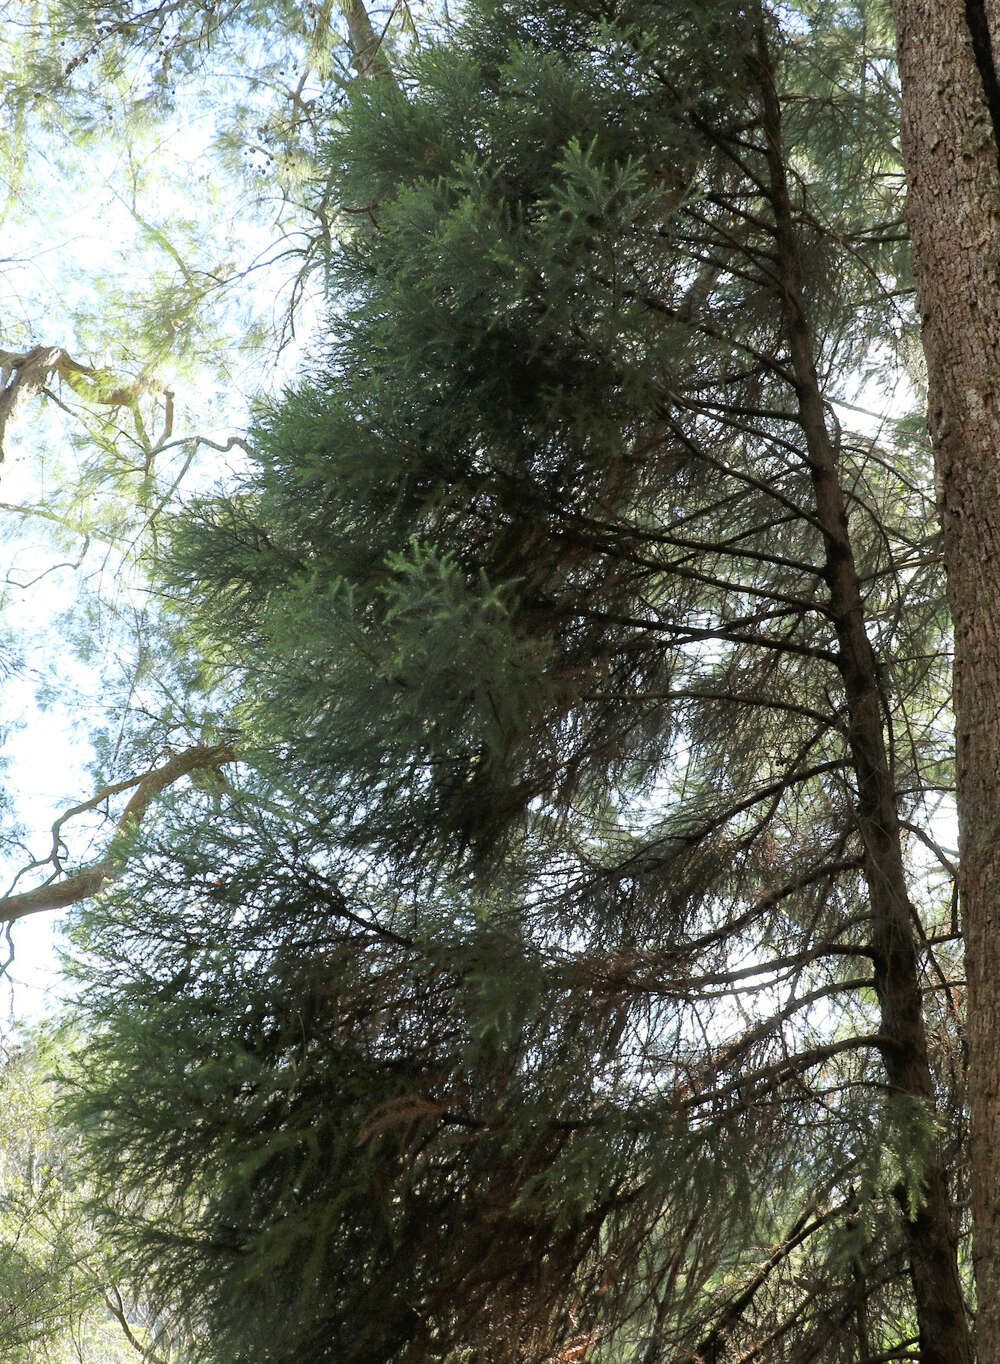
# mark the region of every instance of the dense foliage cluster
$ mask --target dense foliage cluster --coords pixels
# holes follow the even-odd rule
[[[126,877],[78,926],[88,1033],[70,1108],[85,1132],[103,1217],[122,1258],[197,1340],[194,1357],[223,1361],[558,1360],[864,1360],[928,1342],[936,1289],[925,1268],[957,1239],[946,1183],[959,1178],[961,1081],[955,1027],[950,889],[926,869],[934,794],[948,781],[943,682],[946,617],[931,524],[930,459],[913,421],[851,432],[849,399],[912,344],[888,33],[875,7],[769,12],[752,5],[479,0],[453,33],[360,87],[325,145],[325,167],[353,225],[329,262],[329,338],[308,379],[258,416],[244,484],[194,502],[174,526],[166,584],[240,732],[241,767],[148,827]]]

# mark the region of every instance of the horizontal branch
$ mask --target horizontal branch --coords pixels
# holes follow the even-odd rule
[[[757,899],[746,911],[722,925],[687,941],[676,943],[671,954],[673,958],[707,949],[718,944],[722,939],[731,939],[789,898],[825,880],[835,881],[842,873],[861,871],[864,862],[858,857],[838,859],[811,867],[800,875],[768,891]],[[852,922],[866,921],[869,917],[865,915],[862,920]]]
[[[871,1034],[848,1038],[785,1056],[778,1061],[745,1073],[718,1088],[679,1096],[679,1107],[688,1110],[696,1109],[710,1103],[738,1098],[741,1106],[758,1101],[766,1094],[792,1081],[801,1081],[805,1072],[839,1055],[860,1050],[873,1050],[883,1054],[897,1046],[895,1040],[884,1034]]]
[[[34,913],[65,908],[93,896],[120,873],[124,848],[138,827],[147,809],[157,796],[180,779],[198,772],[213,771],[236,760],[235,750],[228,744],[197,745],[171,757],[167,762],[139,777],[107,786],[89,800],[66,812],[53,826],[53,836],[57,847],[60,826],[71,816],[96,807],[111,796],[133,787],[134,791],[117,822],[105,856],[87,867],[29,890],[0,898],[0,922],[10,923]]]

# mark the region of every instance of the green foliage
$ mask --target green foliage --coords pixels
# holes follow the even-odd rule
[[[810,326],[829,405],[911,324],[891,302],[906,261],[873,223],[897,213],[890,90],[844,34],[865,28],[860,7],[827,26],[814,13],[767,15],[761,36],[745,6],[482,0],[453,39],[410,54],[398,83],[374,81],[356,92],[323,152],[332,185],[360,224],[331,256],[329,345],[308,378],[260,413],[241,485],[196,499],[174,524],[166,579],[190,636],[234,694],[247,766],[230,792],[196,794],[145,835],[143,860],[78,925],[86,1048],[69,1114],[85,1133],[89,1165],[118,1254],[219,1360],[542,1360],[583,1342],[597,1361],[690,1357],[708,1339],[782,1339],[783,1360],[852,1358],[857,1315],[887,1350],[913,1332],[896,1188],[916,1207],[936,1128],[886,1119],[855,764],[810,453],[790,364],[763,87],[772,76],[788,114],[786,160]],[[832,423],[870,632],[880,659],[900,812],[916,819],[939,762],[943,611],[939,566],[926,552],[927,454],[900,426],[892,448]],[[732,1311],[789,1223],[818,1219]]]
[[[167,633],[142,657],[156,603],[137,609],[149,586],[146,557],[156,547],[159,519],[187,482],[202,486],[238,454],[250,391],[273,384],[279,354],[284,375],[295,371],[297,337],[310,328],[332,210],[316,160],[317,134],[335,117],[349,74],[343,24],[331,5],[304,6],[280,0],[226,6],[194,0],[134,5],[86,0],[10,0],[0,5],[0,73],[6,118],[0,144],[4,238],[0,340],[5,405],[16,396],[17,360],[40,346],[56,366],[27,388],[2,436],[0,670],[13,658],[8,632],[17,632],[24,665],[4,696],[7,733],[24,716],[40,730],[22,750],[12,741],[11,805],[3,796],[3,844],[14,860],[5,881],[45,856],[52,819],[89,792],[82,772],[92,740],[101,777],[128,778],[166,745],[196,740],[207,721],[176,676],[191,670],[166,654]],[[61,767],[60,788],[37,798],[38,773]],[[64,851],[66,866],[88,856],[85,835]],[[394,47],[403,29],[396,15],[385,39]],[[62,753],[38,760],[67,731]]]
[[[64,1044],[54,1035],[39,1033],[5,1050],[0,1086],[0,1126],[3,1152],[0,1179],[0,1355],[12,1364],[121,1364],[135,1353],[106,1305],[115,1297],[126,1311],[103,1258],[103,1248],[83,1209],[83,1196],[72,1170],[72,1147],[54,1121],[52,1071],[64,1052]],[[148,1335],[130,1310],[136,1341]]]
[[[576,999],[559,960],[526,940],[510,910],[471,915],[460,899],[420,907],[385,896],[377,905],[346,898],[270,825],[256,820],[239,831],[211,834],[185,858],[172,828],[147,853],[148,913],[139,925],[132,911],[138,884],[84,919],[88,1003],[106,1022],[82,1056],[65,1102],[101,1186],[115,1193],[98,1210],[122,1271],[150,1286],[202,1342],[193,1357],[223,1360],[384,1360],[445,1357],[454,1343],[519,1330],[540,1292],[564,1302],[606,1270],[604,1255],[589,1263],[599,1237],[633,1255],[637,1215],[654,1227],[732,1164],[724,1149],[747,1136],[691,1129],[670,1106],[642,1096],[612,1052],[593,1053],[594,1026],[614,1030],[601,1005]],[[734,1188],[729,1217],[719,1217],[710,1236],[724,1237],[745,1208],[749,1191]],[[685,1244],[664,1228],[657,1259]],[[258,859],[265,849],[275,876],[264,886]]]
[[[737,602],[784,592],[809,601],[816,584],[793,573],[753,580],[744,561],[735,576],[718,556],[701,569],[728,585],[717,593],[675,559],[683,543],[663,515],[685,508],[696,544],[716,547],[727,516],[746,528],[745,558],[776,552],[766,490],[726,505],[732,479],[698,460],[704,445],[720,441],[718,459],[740,463],[739,434],[705,387],[714,384],[735,412],[788,403],[765,363],[745,371],[745,357],[779,345],[764,228],[732,243],[731,217],[749,214],[757,190],[737,181],[716,150],[746,113],[718,74],[749,58],[705,52],[705,41],[739,46],[742,21],[724,7],[700,15],[691,34],[672,9],[642,14],[641,41],[627,27],[552,8],[538,32],[531,16],[500,7],[471,15],[459,51],[432,47],[413,60],[413,94],[382,85],[357,93],[344,133],[330,142],[331,169],[348,202],[372,206],[378,230],[353,239],[332,261],[331,292],[338,301],[330,358],[311,383],[262,416],[255,431],[259,464],[245,498],[206,504],[179,533],[181,576],[197,593],[205,636],[251,674],[264,657],[269,676],[247,707],[251,732],[311,735],[284,756],[311,787],[329,769],[341,803],[363,791],[356,841],[425,857],[429,842],[457,824],[465,841],[486,847],[537,797],[566,802],[621,782],[662,782],[672,765],[670,706],[633,699],[666,695],[701,666],[673,643]],[[449,649],[438,652],[437,707],[413,708],[403,674],[387,689],[382,659],[412,614],[384,592],[412,540],[446,552],[473,590],[501,591],[506,611],[491,652],[539,660],[533,676],[511,688],[509,708],[483,735],[482,684],[456,696]],[[748,456],[759,479],[779,481],[794,510],[808,486],[775,445]],[[842,290],[817,306],[842,311],[858,276],[879,269],[878,251],[851,244],[836,260]],[[317,635],[312,620],[342,620],[329,592],[362,616],[365,644]],[[791,517],[780,533],[789,559],[818,562],[818,540],[805,519]],[[831,331],[829,365],[857,365],[865,326],[856,305],[857,329]],[[830,253],[852,229],[844,203],[826,232],[805,224],[810,256]],[[805,97],[814,118],[842,136],[850,113]],[[395,762],[392,736],[405,724],[423,763]],[[822,644],[822,625],[806,613],[795,625],[804,646]],[[785,685],[802,695],[801,668],[782,661]],[[354,684],[315,691],[347,666]],[[730,649],[718,672],[746,668]],[[296,646],[271,645],[284,631]]]

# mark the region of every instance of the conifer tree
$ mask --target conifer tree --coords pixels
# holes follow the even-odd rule
[[[951,1174],[961,1096],[950,1009],[948,906],[913,889],[907,836],[934,847],[928,803],[947,762],[940,722],[945,612],[929,521],[928,457],[910,425],[879,439],[844,430],[837,401],[911,326],[894,297],[908,286],[891,137],[895,93],[877,54],[886,38],[863,7],[823,20],[716,1],[704,6],[482,0],[450,42],[427,46],[390,81],[368,82],[328,146],[330,175],[361,222],[331,261],[330,344],[310,380],[260,417],[246,486],[199,502],[176,527],[171,580],[238,708],[245,785],[205,794],[201,814],[148,832],[143,863],[83,923],[93,1036],[75,1105],[124,1255],[201,1330],[220,1360],[504,1358],[683,1359],[873,1360],[915,1345],[930,1364],[971,1360]]]

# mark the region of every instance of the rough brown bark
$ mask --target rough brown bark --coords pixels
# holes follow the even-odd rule
[[[781,106],[773,82],[764,24],[761,18],[758,49],[764,133],[767,137],[771,204],[774,215],[779,281],[801,425],[805,435],[818,524],[822,528],[829,613],[838,641],[838,664],[848,709],[848,737],[857,790],[855,814],[864,849],[864,870],[872,919],[871,954],[881,1014],[882,1059],[890,1086],[934,1111],[934,1090],[924,1027],[920,970],[914,931],[916,913],[909,897],[901,844],[895,785],[884,739],[882,699],[874,653],[865,628],[865,611],[839,475],[837,449],[828,429],[823,399],[814,360],[812,336],[802,294],[798,239],[781,138]],[[924,1171],[923,1204],[913,1218],[900,1191],[901,1212],[906,1229],[923,1364],[972,1364],[972,1346],[957,1264],[957,1239],[949,1203],[946,1171],[939,1156],[933,1156]]]
[[[955,631],[954,693],[960,846],[960,883],[967,957],[969,1089],[978,1357],[981,1364],[1000,1362],[1000,875],[1000,186],[997,84],[985,7],[974,0],[894,0],[903,91],[903,150],[909,185],[908,212],[928,374],[928,421],[936,456],[950,603]]]

